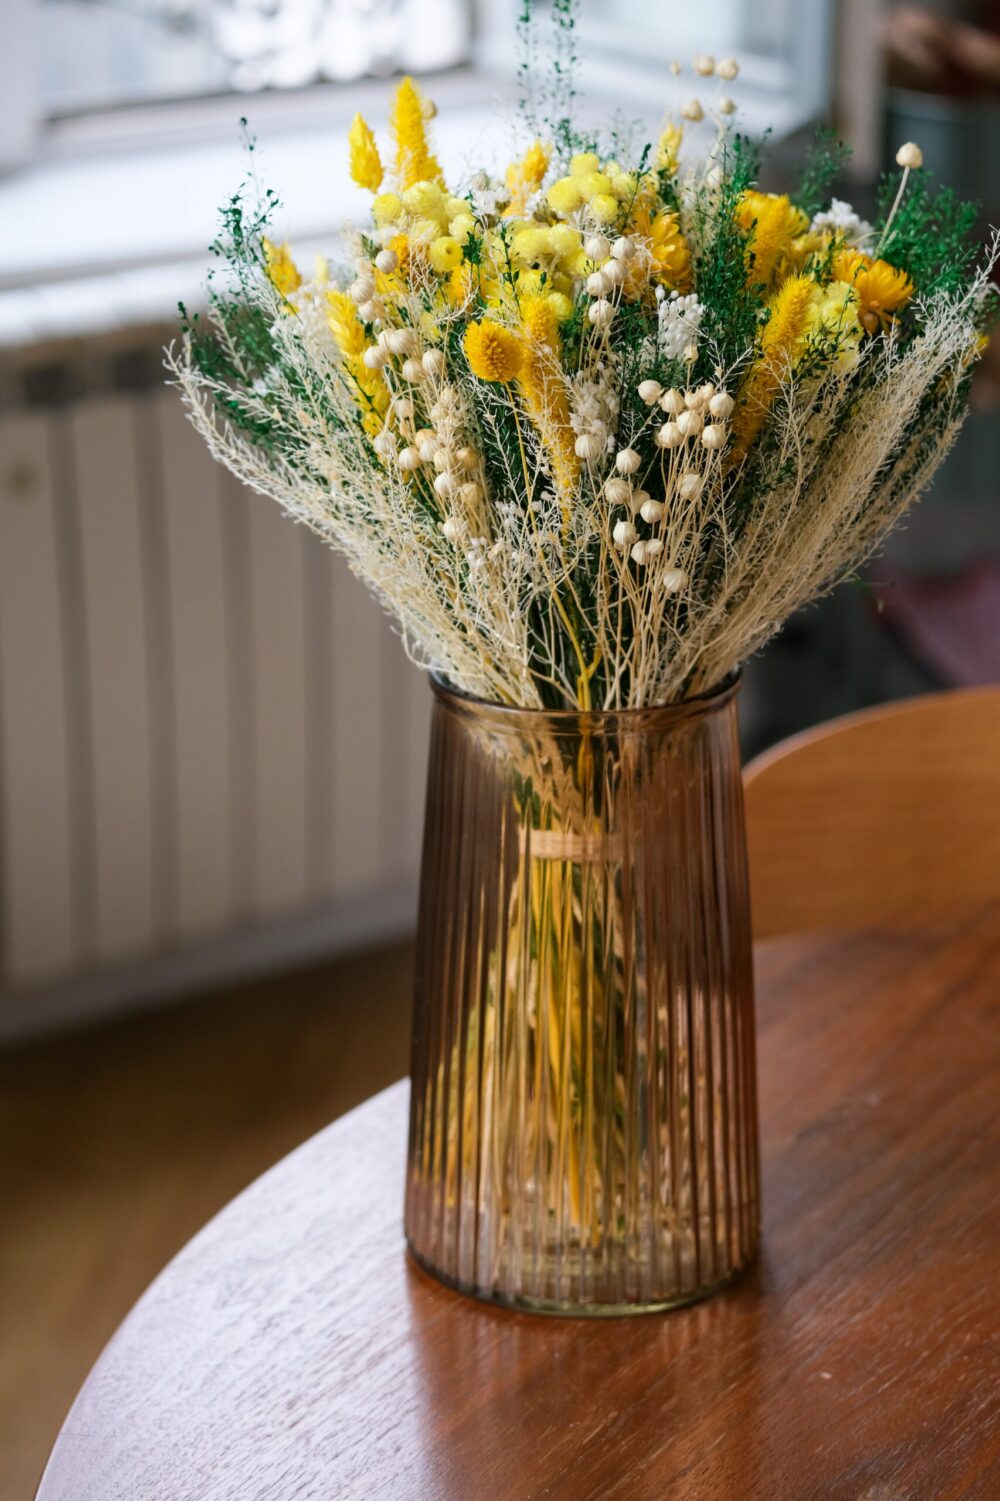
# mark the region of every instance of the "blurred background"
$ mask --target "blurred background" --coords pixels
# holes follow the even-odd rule
[[[249,116],[259,179],[282,192],[277,228],[305,259],[365,205],[347,176],[345,132],[355,109],[384,126],[390,78],[409,70],[440,106],[434,133],[448,177],[503,156],[517,93],[513,0],[6,0],[0,60],[0,862],[0,1501],[29,1496],[63,1413],[104,1340],[159,1267],[209,1215],[286,1149],[404,1071],[429,693],[375,606],[334,556],[213,464],[162,383],[161,355],[179,298],[197,306],[217,209],[245,173],[237,121]],[[742,128],[775,131],[767,188],[782,188],[819,120],[833,121],[854,149],[836,192],[870,214],[880,174],[902,141],[917,140],[933,173],[981,204],[982,233],[1000,218],[1000,6],[987,0],[900,6],[869,0],[582,1],[579,26],[585,108],[603,117],[616,108],[654,130],[665,105],[694,91],[667,66],[702,51],[739,57]],[[747,670],[742,716],[747,755],[808,724],[888,698],[1000,678],[1000,368],[990,352],[977,376],[973,414],[933,490],[862,577],[794,620]]]

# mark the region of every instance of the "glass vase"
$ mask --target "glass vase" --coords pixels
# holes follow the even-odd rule
[[[753,1257],[758,1233],[758,1161],[751,941],[735,680],[713,695],[668,707],[609,712],[526,711],[473,701],[435,683],[417,950],[405,1228],[410,1249],[422,1267],[472,1296],[536,1311],[583,1314],[653,1311],[696,1300],[723,1285]]]

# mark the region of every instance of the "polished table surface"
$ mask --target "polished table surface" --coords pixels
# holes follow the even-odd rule
[[[105,1350],[66,1420],[39,1488],[42,1501],[340,1501],[350,1498],[620,1501],[996,1501],[1000,1493],[1000,912],[995,906],[937,928],[772,940],[757,949],[765,1229],[759,1262],[735,1287],[705,1304],[670,1314],[594,1322],[514,1314],[468,1301],[430,1280],[406,1260],[400,1227],[407,1095],[402,1083],[336,1122],[262,1177],[201,1232],[148,1290]]]

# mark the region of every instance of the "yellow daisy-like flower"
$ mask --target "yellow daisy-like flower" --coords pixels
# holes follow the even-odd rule
[[[484,319],[477,323],[471,323],[466,330],[463,343],[470,370],[480,379],[491,382],[508,383],[517,376],[522,366],[524,354],[521,341],[515,333],[490,319]]]
[[[681,231],[677,214],[664,208],[653,215],[647,202],[641,200],[633,213],[629,226],[629,233],[646,244],[651,258],[647,268],[638,257],[628,268],[623,293],[630,301],[639,298],[651,279],[669,289],[685,293],[691,290],[692,278],[690,249]]]
[[[754,284],[770,285],[782,271],[790,269],[788,262],[793,253],[793,242],[808,230],[809,220],[806,214],[792,204],[788,196],[749,191],[742,195],[736,211],[736,223],[748,234],[751,260],[747,279]]]
[[[889,325],[894,314],[902,310],[912,298],[914,287],[909,275],[881,259],[875,259],[856,249],[845,247],[835,255],[832,268],[835,279],[848,283],[854,290],[860,305],[859,320],[868,333],[872,334]]]
[[[421,181],[443,182],[441,167],[430,150],[425,129],[425,103],[411,77],[407,76],[402,79],[396,91],[390,118],[391,132],[396,145],[396,175],[400,188],[406,189]]]
[[[350,155],[350,173],[353,180],[358,186],[377,192],[383,178],[383,168],[373,132],[361,114],[357,113],[354,117],[348,135]]]
[[[261,246],[264,254],[266,275],[273,286],[284,298],[302,286],[302,278],[293,259],[287,241],[279,246],[266,237],[262,237]]]
[[[549,153],[540,141],[536,140],[520,160],[509,165],[506,171],[505,180],[510,196],[510,201],[505,211],[505,217],[519,216],[525,214],[528,200],[540,188],[549,164]]]

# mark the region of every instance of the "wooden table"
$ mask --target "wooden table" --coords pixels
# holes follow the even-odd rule
[[[379,1501],[491,1501],[565,1497],[577,1501],[946,1501],[1000,1498],[1000,908],[932,930],[773,941],[757,950],[766,1228],[759,1265],[730,1291],[703,1305],[668,1315],[608,1321],[546,1319],[483,1307],[441,1288],[406,1261],[400,1226],[407,1086],[397,1085],[319,1134],[254,1184],[193,1240],[143,1297],[104,1352],[67,1418],[40,1486],[41,1501]]]

